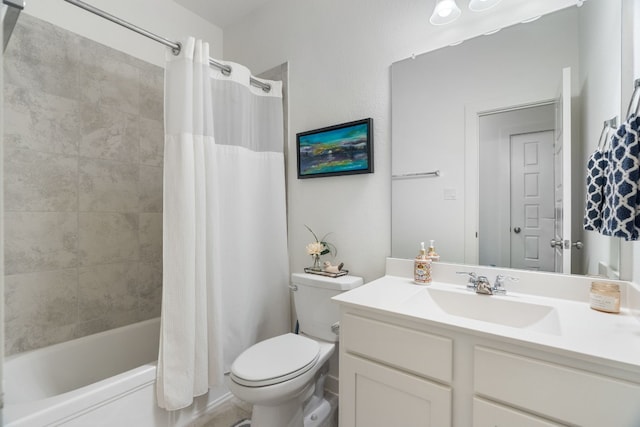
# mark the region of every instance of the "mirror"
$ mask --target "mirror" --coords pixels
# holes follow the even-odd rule
[[[582,250],[569,246],[570,266],[563,271],[580,274],[602,274],[614,277],[618,268],[619,240],[582,230],[586,160],[596,146],[604,121],[621,114],[621,1],[589,0],[581,7],[570,7],[544,16],[534,21],[505,28],[500,31],[394,63],[392,71],[392,257],[413,258],[417,253],[420,241],[434,240],[442,259],[451,262],[558,271],[549,236],[558,235],[560,214],[570,215],[564,222],[570,224],[570,243],[583,242]],[[551,131],[551,138],[570,136],[572,147],[564,168],[567,195],[562,206],[556,197],[562,168],[552,156],[540,161],[544,170],[535,172],[542,177],[533,187],[551,186],[552,200],[546,216],[539,212],[525,215],[525,220],[548,224],[545,233],[534,246],[529,238],[522,249],[515,249],[516,243],[505,243],[525,226],[512,219],[513,191],[509,181],[513,171],[509,163],[512,139],[524,134]],[[571,108],[570,120],[560,132],[559,90],[565,67],[571,80],[570,94],[564,94]],[[517,258],[542,256],[543,250],[551,261],[544,266],[518,263]],[[521,180],[512,188],[532,187]],[[526,112],[524,119],[514,119]]]

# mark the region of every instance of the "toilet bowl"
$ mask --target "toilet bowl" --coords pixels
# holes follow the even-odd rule
[[[233,363],[227,381],[228,389],[239,399],[253,404],[251,427],[320,427],[328,415],[328,404],[323,395],[324,381],[328,368],[328,361],[333,352],[338,337],[332,328],[340,318],[338,308],[330,301],[331,297],[362,284],[362,278],[351,276],[330,278],[308,274],[293,274],[291,288],[294,293],[294,302],[298,315],[301,334],[288,333],[259,342],[241,353]]]

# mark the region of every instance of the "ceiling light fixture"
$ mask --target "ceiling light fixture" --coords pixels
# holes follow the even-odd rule
[[[454,0],[438,0],[435,7],[432,15],[430,19],[431,24],[436,25],[444,25],[452,22],[458,18],[461,14],[461,11]]]
[[[484,11],[489,9],[497,5],[502,0],[471,0],[469,4],[469,8],[471,11],[478,12]]]

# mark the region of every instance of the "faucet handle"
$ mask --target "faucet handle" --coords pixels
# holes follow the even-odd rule
[[[506,293],[505,282],[508,280],[514,281],[514,282],[519,280],[519,278],[511,276],[503,275],[499,274],[498,276],[497,274],[493,287],[493,294],[505,295]]]
[[[467,289],[470,290],[475,291],[476,287],[477,287],[478,277],[476,273],[474,272],[456,272],[456,274],[467,275],[469,278],[467,284]]]
[[[472,278],[477,278],[477,274],[474,272],[469,272],[459,271],[455,273],[458,274],[463,275],[467,275]]]

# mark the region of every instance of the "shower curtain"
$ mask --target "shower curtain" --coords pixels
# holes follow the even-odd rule
[[[284,169],[282,93],[281,82],[268,82],[272,88],[268,93],[250,85],[250,71],[241,65],[228,63],[233,68],[230,77],[208,65],[209,48],[207,43],[189,37],[178,56],[168,55],[165,71],[165,138],[164,161],[163,264],[163,291],[160,344],[157,375],[158,405],[171,411],[191,405],[194,397],[206,393],[210,386],[221,384],[225,372],[238,354],[257,341],[287,332],[289,327],[288,273]]]

